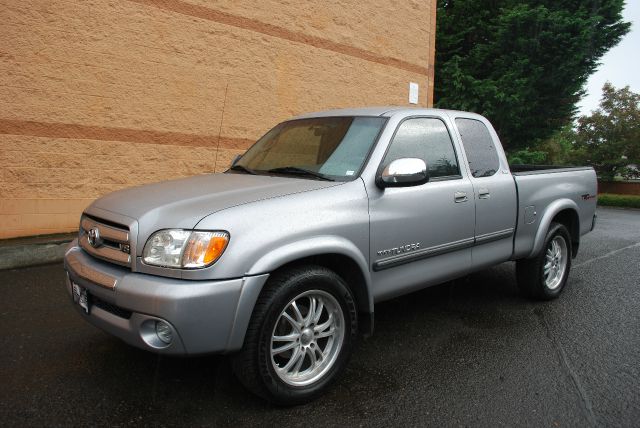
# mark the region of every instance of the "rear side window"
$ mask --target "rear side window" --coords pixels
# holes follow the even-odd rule
[[[384,163],[386,165],[394,160],[402,158],[419,158],[424,160],[428,167],[430,178],[456,176],[460,174],[456,157],[451,138],[445,125],[441,120],[434,118],[416,118],[406,120],[401,123],[392,141]]]
[[[472,119],[458,118],[455,121],[458,128],[473,177],[488,177],[493,175],[499,170],[499,158],[492,138],[485,124],[480,121]]]

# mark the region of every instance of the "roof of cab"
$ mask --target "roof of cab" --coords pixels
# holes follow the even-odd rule
[[[358,108],[336,109],[307,113],[296,116],[292,119],[298,119],[322,117],[356,116],[380,116],[389,117],[398,114],[406,115],[415,114],[426,114],[438,112],[446,112],[463,113],[468,116],[471,113],[463,112],[459,112],[451,110],[428,108],[397,106],[381,106],[379,107],[364,107]]]

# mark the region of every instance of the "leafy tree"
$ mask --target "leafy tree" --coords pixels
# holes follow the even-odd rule
[[[575,105],[583,93],[582,88],[590,74],[596,69],[599,59],[628,32],[630,24],[622,21],[623,0],[438,0],[436,47],[436,71],[435,94],[437,107],[475,111],[488,117],[493,123],[506,147],[513,150],[530,146],[547,138],[555,131],[570,122],[576,111]]]
[[[583,157],[579,153],[575,143],[576,141],[576,132],[572,123],[563,127],[558,131],[554,132],[552,136],[540,144],[536,145],[536,149],[546,153],[546,163],[553,165],[577,165],[581,163]]]
[[[598,109],[588,116],[579,117],[576,132],[576,152],[581,160],[587,164],[593,165],[601,178],[612,179],[618,175],[628,178],[637,175],[639,171],[627,168],[631,164],[640,164],[640,95],[631,91],[628,86],[618,90],[611,83],[606,83],[603,88],[603,95]]]

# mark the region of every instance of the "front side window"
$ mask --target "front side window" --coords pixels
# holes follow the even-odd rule
[[[252,146],[232,168],[260,174],[296,174],[303,176],[305,171],[322,178],[343,181],[355,178],[362,167],[369,152],[386,121],[383,117],[327,117],[295,120],[279,124]]]
[[[499,158],[492,138],[485,124],[480,121],[473,119],[458,118],[455,121],[461,136],[461,138],[473,177],[488,177],[493,175],[499,170]]]
[[[432,118],[415,118],[406,120],[400,124],[385,158],[384,165],[387,165],[394,160],[402,158],[418,158],[424,160],[427,165],[430,178],[459,176],[459,169],[452,140],[445,125],[440,119]]]

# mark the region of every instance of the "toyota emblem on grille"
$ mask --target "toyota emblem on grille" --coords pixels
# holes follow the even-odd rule
[[[101,245],[99,229],[96,227],[92,227],[88,232],[88,236],[87,238],[90,245],[95,248],[99,247]]]

